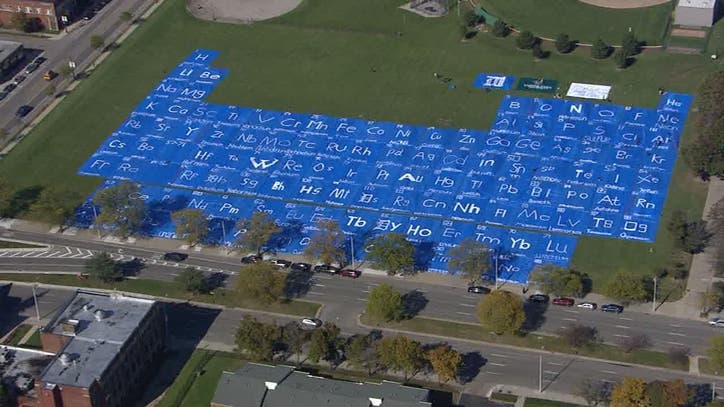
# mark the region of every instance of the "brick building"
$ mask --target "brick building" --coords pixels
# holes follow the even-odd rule
[[[117,407],[133,405],[135,400],[152,374],[163,354],[166,340],[166,319],[162,304],[149,300],[120,295],[78,291],[40,332],[43,351],[53,356],[40,373],[33,377],[34,385],[25,389],[16,389],[25,407]]]
[[[38,18],[45,29],[52,31],[58,31],[62,26],[60,22],[63,16],[69,16],[75,1],[69,0],[0,0],[0,23],[4,26],[11,26],[13,15],[20,13],[25,13],[28,18]]]

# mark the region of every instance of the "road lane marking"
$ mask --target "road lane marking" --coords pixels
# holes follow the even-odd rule
[[[309,292],[306,293],[309,295],[323,295],[325,294],[321,293],[309,291]]]
[[[618,373],[614,371],[608,370],[601,370],[601,372],[608,374],[617,375]]]
[[[665,343],[678,346],[686,346],[683,344],[678,342],[674,342],[668,341]]]
[[[458,314],[463,315],[467,315],[469,316],[473,314],[464,312],[457,311],[459,312],[455,312]]]
[[[551,365],[558,366],[563,366],[564,364],[565,363],[553,362],[548,362],[546,363]]]
[[[673,332],[669,332],[666,334],[674,336],[686,337],[686,335],[681,333]]]
[[[624,338],[628,338],[630,337],[629,335],[615,334],[612,336]]]
[[[504,364],[496,363],[492,362],[488,362],[488,365],[503,367],[507,366]]]
[[[629,321],[633,321],[633,319],[631,318],[623,317],[619,317],[619,319]]]
[[[616,383],[616,381],[605,379],[600,379],[600,381],[608,383]]]
[[[364,293],[370,293],[370,290],[368,289],[364,290],[361,291]]]
[[[321,287],[325,287],[325,285],[317,283],[315,283],[314,286]]]
[[[366,298],[357,298],[357,300],[364,301],[365,301],[365,302],[369,300]]]
[[[548,374],[557,375],[560,373],[556,371],[545,370],[544,373]]]
[[[574,318],[564,318],[561,320],[567,321],[571,321],[575,322],[578,320]]]
[[[623,329],[630,329],[630,327],[629,326],[619,325],[615,325],[615,327]]]
[[[459,305],[466,307],[475,307],[476,305],[471,304],[459,303]]]
[[[671,327],[679,328],[683,327],[681,325],[673,324],[669,324]]]
[[[502,375],[502,373],[500,373],[489,371],[485,371],[485,373],[493,375]]]
[[[492,356],[504,358],[508,358],[509,356],[501,354],[493,353],[489,354]]]

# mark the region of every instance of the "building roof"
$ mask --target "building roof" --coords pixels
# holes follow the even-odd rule
[[[249,363],[234,373],[224,372],[216,390],[213,403],[224,406],[237,407],[285,407],[289,406],[302,407],[368,407],[372,406],[387,407],[422,407],[432,405],[428,402],[429,390],[404,386],[397,383],[385,381],[381,383],[357,383],[318,377],[284,366],[275,367]],[[265,371],[270,374],[265,377]]]
[[[96,380],[100,378],[128,339],[132,336],[135,330],[151,309],[155,301],[114,294],[108,294],[79,291],[66,304],[66,305],[43,330],[47,333],[69,336],[71,339],[43,373],[41,379],[44,383],[67,385],[87,388]]]
[[[713,9],[717,0],[679,0],[678,7],[702,8],[707,9]]]
[[[0,377],[5,384],[12,385],[22,393],[34,387],[31,385],[24,389],[24,384],[32,384],[34,380],[38,378],[47,365],[50,363],[55,354],[38,350],[7,346],[0,346]]]
[[[17,42],[10,41],[0,40],[0,61],[4,60],[4,59],[10,55],[17,49],[23,45]]]

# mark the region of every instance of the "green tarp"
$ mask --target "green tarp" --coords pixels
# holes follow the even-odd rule
[[[558,81],[553,80],[522,77],[519,80],[516,89],[518,90],[535,92],[544,93],[556,93],[558,89]]]

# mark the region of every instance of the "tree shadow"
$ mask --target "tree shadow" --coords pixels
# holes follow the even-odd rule
[[[437,254],[435,250],[437,243],[433,242],[419,242],[414,244],[414,269],[420,271],[424,271],[428,270],[433,259]]]
[[[223,288],[226,284],[228,280],[229,276],[228,274],[221,272],[214,272],[209,275],[208,274],[206,278],[207,290],[212,291],[219,288]]]
[[[412,290],[402,296],[403,318],[410,319],[418,315],[426,306],[429,301],[425,296],[423,292],[416,290]]]
[[[208,225],[208,233],[203,242],[220,245],[227,245],[233,243],[233,239],[229,239],[233,236],[233,232],[236,225],[236,222],[232,220],[224,218],[218,218],[214,217],[209,220]]]
[[[44,187],[39,185],[35,185],[29,187],[23,188],[15,192],[13,197],[7,210],[7,215],[10,217],[14,217],[27,211],[34,202],[36,202]]]
[[[116,266],[119,271],[121,271],[123,278],[128,277],[137,276],[145,267],[145,265],[141,259],[137,258],[133,258],[132,260],[119,262],[116,263]]]
[[[284,289],[285,297],[289,299],[293,298],[297,298],[306,294],[307,294],[316,281],[312,278],[314,273],[296,270],[290,270],[287,275]]]
[[[268,252],[275,253],[285,248],[294,240],[304,237],[304,230],[305,226],[303,222],[299,220],[293,220],[279,225],[281,229],[277,234],[271,236],[265,247],[265,251]]]
[[[473,351],[461,355],[462,360],[457,375],[458,381],[462,384],[470,383],[480,372],[481,368],[487,364],[487,359],[482,356],[479,351]]]
[[[524,304],[525,319],[521,328],[521,330],[525,332],[529,332],[534,331],[540,329],[543,324],[546,320],[545,313],[549,304],[544,304],[526,301]]]
[[[188,196],[184,195],[173,195],[169,199],[157,200],[153,200],[146,203],[146,211],[144,220],[141,229],[141,234],[145,236],[152,236],[159,226],[173,224],[171,215],[173,212],[187,208],[189,200]]]

